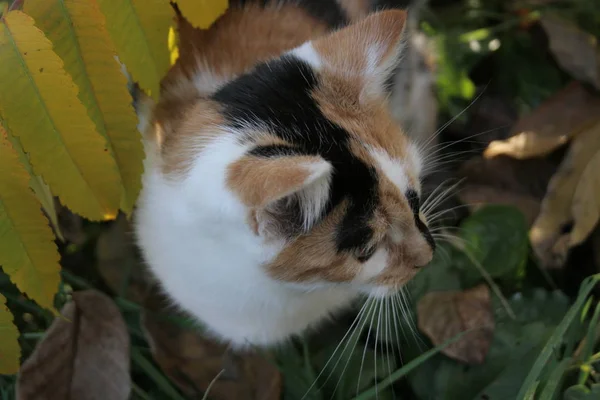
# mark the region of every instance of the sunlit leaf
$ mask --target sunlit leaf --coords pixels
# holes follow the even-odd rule
[[[205,29],[209,27],[215,20],[225,12],[228,6],[228,0],[175,0],[183,16],[187,18],[194,27]]]
[[[106,141],[97,131],[85,108],[77,97],[77,87],[63,68],[63,63],[53,50],[50,41],[35,27],[31,18],[20,11],[10,11],[2,20],[0,27],[0,78],[0,112],[6,120],[7,127],[18,137],[29,157],[35,173],[41,175],[63,202],[75,212],[93,220],[100,220],[114,216],[119,206],[121,192],[118,180],[116,164],[106,146]]]
[[[42,306],[48,308],[53,308],[53,298],[58,288],[60,278],[59,273],[59,255],[53,241],[54,237],[46,219],[41,212],[41,206],[28,184],[30,178],[25,169],[19,162],[17,154],[11,145],[7,137],[7,133],[0,128],[0,265],[19,289]]]
[[[125,64],[134,81],[138,82],[142,88],[148,91],[155,99],[159,93],[159,83],[169,68],[170,63],[169,35],[174,25],[174,11],[167,0],[97,0],[100,7],[105,16],[108,30],[116,46],[120,60]]]
[[[99,8],[97,0],[80,1],[76,0],[28,0],[24,5],[24,11],[35,19],[37,25],[52,42],[55,50],[65,63],[65,68],[79,88],[79,97],[87,109],[99,132],[106,137],[110,150],[117,162],[123,186],[124,200],[122,204],[125,211],[131,211],[141,185],[143,150],[140,136],[137,130],[137,119],[131,104],[132,99],[127,89],[127,80],[115,58],[116,50],[107,30],[105,19]]]
[[[13,148],[17,153],[20,163],[23,165],[30,177],[29,186],[34,192],[51,222],[55,232],[59,238],[59,239],[64,240],[58,222],[58,218],[53,195],[50,189],[41,176],[35,174],[29,161],[29,157],[26,155],[18,138],[9,133],[8,138]],[[6,130],[5,122],[0,118],[0,129],[4,128]]]

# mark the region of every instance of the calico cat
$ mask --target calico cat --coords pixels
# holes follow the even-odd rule
[[[362,295],[384,297],[395,293],[432,259],[435,245],[420,207],[423,160],[418,149],[393,119],[388,107],[386,85],[403,51],[406,11],[395,9],[374,12],[368,1],[337,0],[273,1],[231,1],[230,9],[208,30],[197,30],[179,16],[180,58],[163,81],[159,103],[147,105],[142,124],[147,154],[145,173],[135,223],[137,239],[147,263],[171,301],[198,319],[211,334],[235,347],[276,345],[315,326]]]

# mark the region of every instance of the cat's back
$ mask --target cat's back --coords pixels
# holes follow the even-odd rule
[[[217,20],[209,29],[203,30],[195,28],[179,14],[178,25],[180,40],[179,57],[175,65],[164,79],[162,85],[163,95],[170,95],[173,91],[181,90],[184,84],[193,80],[197,88],[208,95],[215,91],[220,85],[246,72],[260,62],[279,56],[286,51],[364,17],[374,10],[401,6],[406,2],[395,0],[380,1],[374,0],[232,0],[226,13]]]

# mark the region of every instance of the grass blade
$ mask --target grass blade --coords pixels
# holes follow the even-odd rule
[[[567,330],[583,305],[586,301],[588,296],[598,281],[600,281],[600,274],[596,274],[586,279],[581,288],[577,299],[556,329],[544,347],[523,384],[517,396],[517,399],[524,399],[530,388],[538,379],[543,369],[550,358],[561,342]]]

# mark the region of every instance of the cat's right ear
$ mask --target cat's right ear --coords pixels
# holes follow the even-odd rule
[[[293,226],[297,231],[306,232],[319,220],[328,201],[330,184],[333,169],[331,164],[320,156],[304,155],[286,155],[268,156],[246,155],[229,166],[227,176],[227,185],[236,196],[248,207],[254,211],[257,233],[272,233],[276,231],[289,231]]]
[[[313,68],[354,81],[361,87],[362,94],[369,96],[386,96],[385,86],[401,56],[405,40],[405,30],[407,15],[406,11],[393,9],[374,13],[360,21],[317,39],[306,43],[290,52],[310,64]]]

